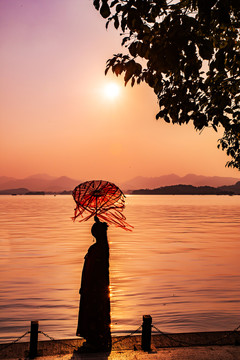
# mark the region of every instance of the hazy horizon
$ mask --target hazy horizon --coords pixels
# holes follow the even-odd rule
[[[127,191],[141,189],[155,189],[161,187],[177,185],[206,186],[216,187],[223,186],[230,186],[235,185],[240,182],[240,178],[230,177],[220,177],[216,176],[210,177],[202,175],[192,174],[187,174],[182,177],[176,174],[167,174],[156,177],[148,177],[138,176],[121,182],[110,179],[86,179],[83,177],[80,179],[74,179],[63,175],[59,177],[55,177],[48,174],[36,174],[20,179],[19,178],[0,176],[0,191],[12,190],[28,189],[28,191],[49,191],[60,192],[65,190],[69,191],[74,189],[78,184],[88,180],[106,180],[114,183],[121,188],[124,192]]]

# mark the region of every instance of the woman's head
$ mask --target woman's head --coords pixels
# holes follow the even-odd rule
[[[106,222],[100,222],[98,218],[95,217],[95,222],[92,227],[91,230],[92,235],[97,239],[95,240],[100,240],[102,238],[106,238],[107,234],[107,230],[108,226]]]

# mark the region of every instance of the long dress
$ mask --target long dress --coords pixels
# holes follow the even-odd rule
[[[109,277],[109,248],[106,233],[105,236],[96,237],[97,242],[90,247],[87,254],[86,254],[83,268],[80,293],[80,299],[78,323],[76,335],[83,337],[91,344],[98,347],[109,348],[111,343],[110,322],[111,324],[110,315]]]

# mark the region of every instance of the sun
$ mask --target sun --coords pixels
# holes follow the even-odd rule
[[[117,98],[120,94],[120,87],[117,83],[111,82],[109,83],[107,83],[104,87],[104,96],[107,98],[112,100]]]

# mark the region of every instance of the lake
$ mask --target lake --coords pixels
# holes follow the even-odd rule
[[[164,332],[182,332],[232,330],[240,324],[240,248],[239,244],[240,224],[240,204],[238,196],[182,196],[154,195],[128,195],[126,199],[126,208],[124,212],[128,222],[135,227],[131,233],[110,225],[108,232],[110,248],[111,313],[113,334],[127,333],[141,326],[143,315],[148,314],[152,316],[154,325]],[[0,196],[0,272],[1,284],[0,307],[0,342],[8,342],[29,330],[30,320],[39,320],[40,329],[56,339],[67,338],[74,338],[77,324],[80,280],[84,258],[89,246],[94,242],[90,231],[93,220],[81,223],[71,221],[75,204],[70,195],[44,196]]]

